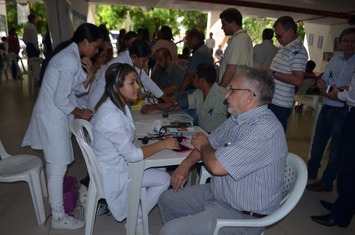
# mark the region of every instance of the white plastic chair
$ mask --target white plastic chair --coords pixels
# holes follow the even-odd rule
[[[314,85],[315,85],[316,81],[315,79],[304,79],[302,83],[297,92],[296,95],[305,95],[308,89]]]
[[[35,83],[39,81],[40,75],[41,66],[43,59],[39,57],[33,57],[28,59],[28,70],[29,88],[30,94],[33,94],[34,92],[34,87]]]
[[[46,184],[43,169],[42,160],[36,156],[32,155],[25,154],[17,155],[9,155],[6,151],[0,139],[0,182],[5,182],[7,183],[12,182],[25,181],[28,183],[30,190],[38,223],[39,225],[44,224],[46,218],[43,200],[43,196],[48,197]]]
[[[218,235],[219,230],[223,227],[266,227],[278,222],[291,212],[298,202],[303,194],[307,181],[307,168],[304,162],[300,157],[293,153],[288,153],[286,161],[286,165],[284,181],[285,182],[283,190],[283,198],[278,209],[273,213],[269,215],[262,218],[248,219],[217,219],[213,228],[210,233],[210,235]],[[205,171],[203,174],[205,179],[208,178],[208,173],[206,169],[202,166],[201,171]],[[199,181],[204,182],[203,179]]]
[[[81,119],[74,119],[71,124],[71,130],[73,134],[74,134],[79,145],[85,160],[90,179],[89,183],[87,201],[85,217],[85,235],[92,235],[95,221],[96,211],[99,199],[104,198],[103,181],[102,176],[101,169],[97,161],[95,154],[93,150],[89,144],[93,139],[92,126],[88,121]],[[148,216],[146,202],[146,189],[142,187],[141,197],[141,201],[143,220],[144,234],[148,235]]]
[[[14,63],[16,67],[17,73],[17,77],[12,79],[15,79],[19,81],[20,85],[22,85],[22,73],[20,68],[18,64],[18,57],[19,59],[18,55],[17,55],[13,52],[9,53],[8,52],[7,58],[8,68],[11,72],[12,64],[13,63]]]

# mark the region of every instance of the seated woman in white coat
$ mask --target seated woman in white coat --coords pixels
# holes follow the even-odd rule
[[[74,116],[84,119],[90,120],[92,116],[92,110],[78,108],[76,95],[87,92],[91,81],[94,75],[90,58],[98,52],[98,48],[102,41],[98,27],[92,24],[84,23],[78,27],[71,39],[61,44],[55,49],[54,54],[47,65],[39,94],[33,110],[31,120],[23,141],[22,146],[30,146],[34,149],[43,149],[46,165],[46,169],[48,185],[49,201],[52,212],[52,228],[57,229],[67,229],[72,230],[84,227],[85,222],[73,217],[69,216],[65,212],[63,202],[63,180],[69,164],[74,161],[71,139],[70,123]]]
[[[131,66],[127,64],[116,63],[109,66],[105,74],[106,80],[105,90],[104,94],[96,106],[95,117],[92,121],[93,125],[93,134],[94,136],[92,146],[102,171],[103,177],[103,185],[105,197],[111,213],[117,221],[122,221],[127,217],[128,203],[128,184],[129,180],[128,169],[128,163],[143,160],[164,149],[179,149],[179,142],[174,138],[166,139],[140,148],[134,145],[135,137],[135,127],[130,110],[127,104],[128,103],[137,99],[139,94],[138,75],[135,69]],[[147,188],[147,209],[149,213],[156,204],[161,193],[168,189],[170,182],[170,177],[168,173],[159,169],[148,169],[144,171],[142,186]],[[136,234],[143,234],[142,215],[140,209],[137,222]]]

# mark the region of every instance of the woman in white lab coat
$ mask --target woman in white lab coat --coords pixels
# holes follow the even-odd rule
[[[140,40],[132,38],[135,41],[131,42],[131,40],[127,41],[128,50],[123,51],[116,57],[111,60],[107,63],[107,67],[115,63],[126,63],[132,66],[136,71],[138,75],[139,81],[143,86],[143,91],[152,93],[156,98],[160,98],[166,102],[169,102],[172,98],[165,95],[164,93],[147,74],[144,70],[147,66],[148,61],[151,56],[151,51],[149,43],[145,40]],[[95,87],[95,91],[89,94],[89,99],[90,105],[95,104],[101,97],[104,92],[104,78],[101,77],[100,86]],[[129,33],[126,35],[134,35]],[[141,99],[145,96],[140,96]]]
[[[130,110],[127,103],[136,100],[139,94],[138,75],[134,68],[127,64],[116,63],[109,66],[105,74],[106,80],[105,92],[98,103],[93,121],[93,134],[94,136],[92,145],[103,174],[103,184],[105,196],[107,202],[111,213],[116,220],[121,221],[127,217],[128,193],[127,188],[129,180],[128,169],[128,163],[133,162],[140,161],[164,149],[175,149],[179,148],[178,141],[174,138],[167,139],[141,148],[134,145],[135,135],[135,127]],[[144,173],[142,186],[147,188],[147,207],[148,213],[155,206],[161,193],[167,189],[170,183],[170,177],[168,173],[159,169],[147,169]],[[142,234],[142,217],[140,212],[137,223],[136,234]]]
[[[88,120],[90,120],[92,115],[92,111],[87,109],[82,109],[77,106],[76,95],[87,91],[93,75],[90,58],[98,52],[98,48],[102,41],[97,25],[85,23],[78,27],[71,39],[63,43],[55,50],[55,54],[50,60],[45,70],[44,77],[38,97],[32,113],[30,123],[23,140],[22,146],[30,146],[34,149],[43,149],[46,163],[46,170],[48,183],[49,201],[52,211],[52,228],[57,229],[67,229],[71,230],[80,228],[84,226],[84,222],[73,217],[67,215],[64,210],[63,201],[63,181],[68,165],[74,160],[71,140],[70,123],[74,116]]]

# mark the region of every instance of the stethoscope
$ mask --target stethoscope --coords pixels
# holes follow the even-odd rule
[[[169,113],[170,112],[176,109],[178,106],[179,105],[175,104],[172,106],[168,108],[164,109],[160,108],[157,104],[153,96],[152,98],[151,96],[146,89],[141,79],[142,71],[143,69],[138,68],[135,64],[133,60],[132,61],[133,66],[136,70],[137,67],[139,70],[138,79],[146,96],[148,103],[149,104],[153,105],[157,109],[161,111]]]

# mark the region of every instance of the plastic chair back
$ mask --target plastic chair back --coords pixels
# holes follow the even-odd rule
[[[267,216],[262,218],[248,219],[216,219],[214,228],[209,235],[217,235],[219,230],[223,227],[266,227],[278,222],[291,212],[298,202],[303,194],[305,187],[307,183],[307,168],[304,162],[300,157],[293,153],[288,153],[286,161],[286,165],[285,176],[284,178],[285,182],[283,192],[283,199],[280,204],[280,207],[273,213]]]
[[[93,232],[94,224],[95,220],[97,207],[99,199],[104,198],[103,183],[101,169],[98,164],[95,154],[89,143],[93,140],[92,127],[90,123],[85,120],[81,119],[74,119],[71,124],[71,131],[75,136],[83,155],[86,164],[90,179],[88,190],[87,203],[86,208],[85,219],[86,223],[85,228],[85,235],[91,235]]]
[[[45,213],[43,198],[48,196],[47,191],[44,175],[42,160],[36,156],[32,155],[25,154],[21,155],[11,155],[7,153],[0,139],[0,182],[4,182],[8,183],[12,182],[25,181],[27,182],[29,186],[34,207],[37,220],[39,225],[44,224],[46,218]]]

